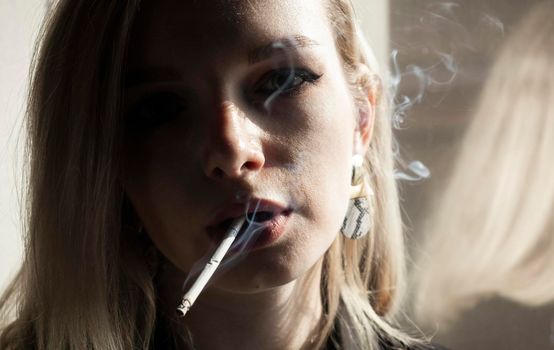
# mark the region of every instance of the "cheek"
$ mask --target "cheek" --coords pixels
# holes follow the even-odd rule
[[[340,228],[348,205],[350,184],[351,171],[345,158],[341,158],[336,163],[333,158],[331,162],[327,164],[323,163],[313,170],[314,174],[310,182],[308,191],[309,195],[308,201],[313,217],[313,225],[317,230],[319,235],[328,235],[332,236],[336,234]]]
[[[196,202],[201,194],[193,182],[199,176],[200,170],[195,171],[191,159],[189,146],[182,141],[185,137],[177,130],[165,131],[152,135],[144,141],[137,141],[127,144],[124,156],[124,180],[126,189],[136,195],[139,206],[148,206],[150,212],[159,215],[166,212],[173,212],[172,208],[179,209],[180,206]]]
[[[193,206],[192,201],[198,203],[198,197],[189,193],[185,193],[187,188],[196,188],[192,186],[187,186],[188,170],[185,166],[176,165],[174,153],[165,151],[167,147],[155,143],[144,146],[134,145],[131,151],[125,152],[124,165],[124,188],[137,214],[151,239],[162,253],[177,266],[184,271],[188,271],[194,262],[200,258],[200,254],[205,251],[209,243],[203,236],[196,234],[196,230],[190,229],[198,226],[199,219],[197,215],[184,215],[184,213],[190,213]]]
[[[310,240],[314,246],[309,248],[315,254],[327,249],[340,229],[347,209],[350,189],[351,167],[351,158],[353,154],[353,140],[355,125],[355,115],[347,93],[336,91],[322,99],[320,103],[305,107],[305,113],[309,116],[306,130],[300,141],[303,154],[302,176],[297,177],[302,180],[305,198],[307,225],[305,232],[313,232]],[[337,106],[347,107],[341,109]]]

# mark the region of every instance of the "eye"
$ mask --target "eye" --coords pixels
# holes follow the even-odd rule
[[[130,112],[127,116],[127,125],[131,130],[140,131],[155,128],[178,117],[186,108],[184,103],[181,97],[171,92],[160,92],[158,93],[150,94],[143,97],[130,109]]]
[[[287,95],[291,95],[298,91],[305,82],[314,83],[322,76],[310,72],[304,69],[288,68],[284,68],[282,69],[275,70],[264,75],[255,90],[256,93],[267,95],[280,94]]]

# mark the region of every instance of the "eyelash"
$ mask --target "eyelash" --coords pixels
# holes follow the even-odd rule
[[[126,124],[129,129],[136,132],[144,131],[157,128],[174,119],[180,114],[186,111],[187,107],[184,100],[178,94],[167,91],[163,91],[145,95],[139,101],[133,105],[128,114],[126,120]],[[277,97],[292,97],[300,93],[306,83],[315,84],[323,75],[315,74],[305,69],[289,68],[281,68],[269,72],[263,75],[259,83],[255,84],[253,91],[254,94],[261,97],[265,100]]]
[[[305,69],[291,68],[282,68],[280,69],[274,70],[267,73],[261,78],[261,83],[257,84],[254,90],[255,93],[266,96],[271,96],[277,93],[279,96],[290,97],[295,95],[300,92],[305,83],[315,84],[322,76],[311,72]],[[283,82],[277,82],[277,86],[273,86],[272,88],[264,90],[264,86],[271,82],[275,83],[275,78],[282,78],[287,79]],[[296,78],[300,78],[300,82],[294,85]]]

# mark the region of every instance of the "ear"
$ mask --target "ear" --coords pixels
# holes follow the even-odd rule
[[[369,147],[372,138],[375,120],[375,114],[380,86],[379,79],[376,74],[371,71],[366,65],[360,64],[356,71],[356,82],[357,88],[356,105],[358,109],[358,118],[354,138],[354,150],[355,154],[364,155]]]
[[[373,105],[368,101],[366,106],[359,108],[359,118],[357,122],[357,126],[355,130],[355,135],[354,139],[355,141],[354,148],[355,154],[364,155],[369,147],[372,138],[375,116],[375,109]]]

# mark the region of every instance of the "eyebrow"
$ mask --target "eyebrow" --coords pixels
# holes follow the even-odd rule
[[[276,53],[274,52],[279,52],[283,50],[297,50],[303,48],[320,45],[316,41],[310,38],[303,35],[294,35],[273,41],[267,44],[253,50],[248,54],[248,61],[251,65],[261,61],[270,57]]]
[[[295,35],[289,36],[273,41],[250,51],[247,56],[249,65],[252,65],[261,61],[269,58],[279,52],[290,50],[296,50],[313,46],[321,45],[314,40],[303,35]],[[128,88],[147,83],[159,81],[178,81],[182,79],[181,75],[178,71],[167,66],[156,66],[154,67],[143,67],[131,70],[125,75],[125,86]]]

